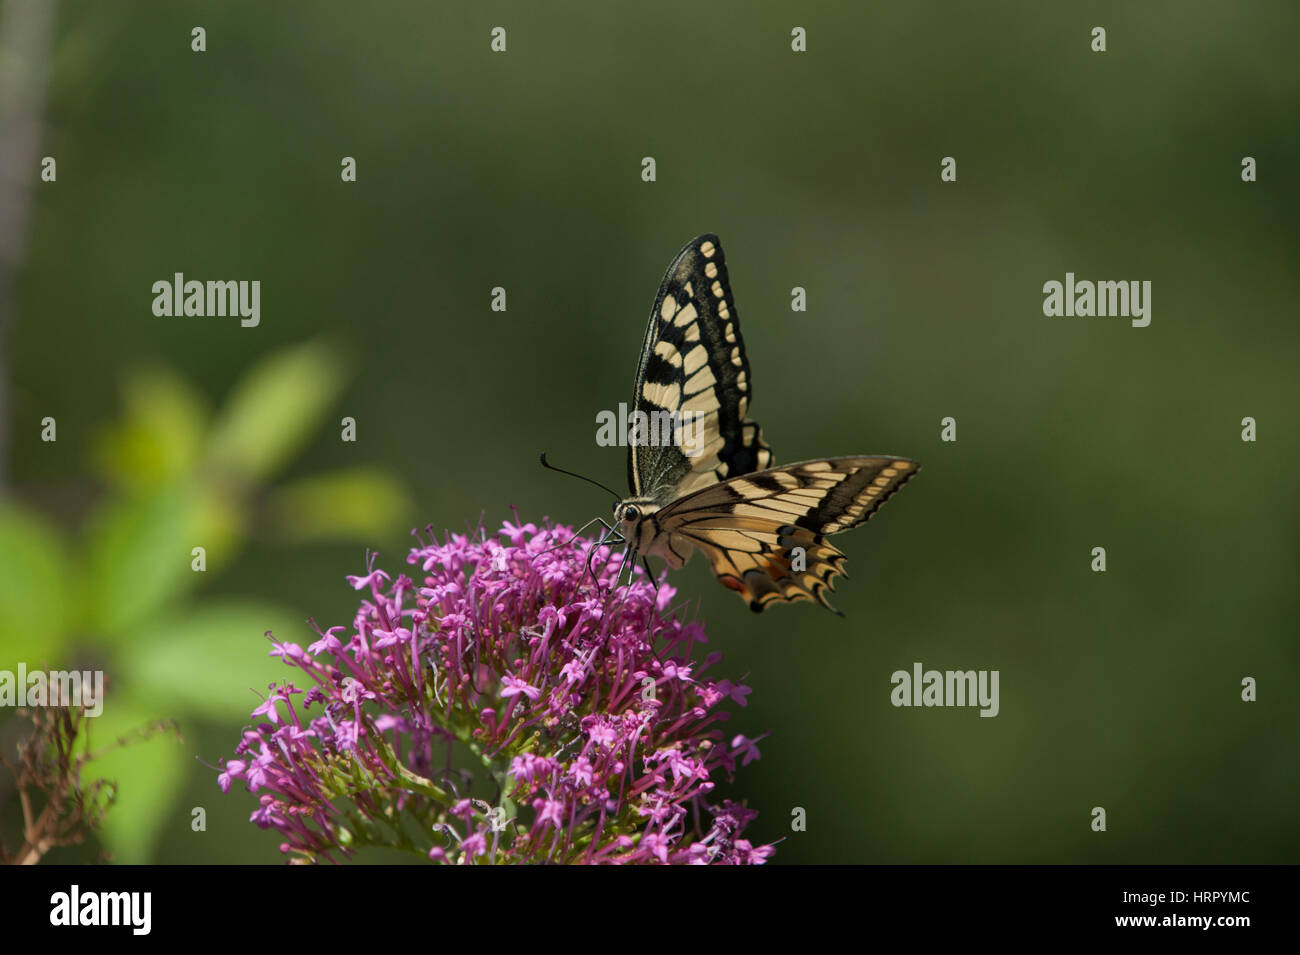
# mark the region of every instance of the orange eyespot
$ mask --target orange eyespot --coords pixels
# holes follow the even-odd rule
[[[739,593],[745,593],[746,589],[743,583],[735,577],[730,575],[719,575],[718,581],[728,588]]]

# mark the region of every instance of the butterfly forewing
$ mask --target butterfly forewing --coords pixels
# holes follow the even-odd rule
[[[772,460],[770,449],[763,443],[758,425],[746,419],[752,385],[722,249],[717,236],[707,233],[690,242],[676,257],[664,277],[651,312],[635,381],[634,410],[643,413],[651,424],[648,435],[659,440],[629,441],[628,480],[634,496],[670,490],[675,497],[723,480],[768,467]],[[666,428],[656,427],[655,422],[671,422],[671,437],[664,441]]]

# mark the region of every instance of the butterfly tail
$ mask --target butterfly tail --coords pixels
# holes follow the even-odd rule
[[[820,535],[802,527],[790,525],[781,528],[775,546],[768,546],[755,553],[740,554],[701,544],[712,563],[715,574],[721,583],[738,594],[754,612],[761,612],[771,603],[806,601],[815,602],[840,617],[845,615],[830,604],[827,595],[834,591],[835,576],[844,576],[845,555]]]

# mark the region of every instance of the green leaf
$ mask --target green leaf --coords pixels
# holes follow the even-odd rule
[[[278,354],[257,365],[237,386],[230,400],[219,416],[209,442],[207,457],[214,467],[227,470],[246,480],[264,480],[275,474],[299,451],[322,422],[328,406],[337,396],[342,384],[339,363],[323,345],[311,344]]]
[[[306,645],[317,638],[301,614],[272,603],[233,600],[207,604],[203,609],[178,617],[153,622],[134,633],[131,655],[122,661],[124,681],[132,687],[132,692],[165,711],[229,720],[246,720],[270,682],[296,680],[300,686],[305,682],[301,672],[268,655],[272,647],[264,634],[270,629],[277,639]]]
[[[400,483],[380,469],[359,467],[300,479],[278,489],[271,499],[270,511],[281,530],[294,540],[322,540],[326,539],[369,540],[386,535],[404,524],[411,509],[409,498]]]
[[[89,601],[85,626],[97,633],[122,637],[134,626],[193,587],[198,574],[191,569],[192,548],[206,543],[196,539],[196,494],[185,488],[172,488],[140,500],[112,502],[89,527]]]
[[[174,481],[191,473],[196,463],[206,427],[206,414],[201,397],[182,379],[166,369],[147,369],[130,373],[124,385],[125,414],[122,421],[105,433],[100,442],[96,458],[99,471],[120,487],[137,493]]]
[[[67,590],[70,585],[63,544],[57,531],[37,515],[8,504],[0,504],[0,666],[10,666],[20,660],[34,665],[59,663],[58,655],[63,647],[70,602]]]

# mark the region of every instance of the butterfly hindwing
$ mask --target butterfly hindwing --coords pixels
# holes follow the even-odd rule
[[[688,243],[671,264],[658,291],[647,328],[636,377],[633,408],[648,420],[651,441],[629,441],[628,478],[632,494],[650,494],[670,488],[676,497],[729,478],[767,468],[772,462],[771,450],[763,443],[758,425],[746,419],[752,385],[722,249],[717,235],[705,234]],[[673,415],[671,437],[659,423],[668,423]]]
[[[732,478],[680,498],[654,515],[658,530],[672,550],[690,552],[681,539],[706,553],[720,582],[741,595],[755,612],[772,603],[814,600],[833,611],[826,598],[836,575],[842,575],[843,554],[824,538],[862,524],[918,470],[915,462],[900,458],[877,456],[835,458],[796,463]]]

